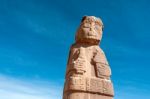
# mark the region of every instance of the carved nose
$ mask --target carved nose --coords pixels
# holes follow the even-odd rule
[[[91,31],[95,30],[94,29],[94,23],[91,23],[90,30]]]
[[[93,29],[94,28],[90,27],[90,31],[93,31]]]

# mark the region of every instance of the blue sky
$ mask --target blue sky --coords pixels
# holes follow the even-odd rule
[[[106,55],[112,70],[112,80],[114,84],[115,94],[115,99],[150,99],[149,91],[150,89],[150,71],[150,25],[149,27],[150,19],[150,1],[148,0],[80,0],[0,0],[0,99],[61,99],[65,73],[69,49],[72,43],[74,43],[74,37],[76,30],[78,27],[82,16],[87,15],[93,15],[99,17],[103,20],[104,26],[103,38],[101,44],[100,44]]]

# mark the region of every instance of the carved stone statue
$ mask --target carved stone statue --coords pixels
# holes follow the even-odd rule
[[[101,41],[103,28],[103,24],[101,20],[102,19],[97,18],[93,16],[86,16],[82,18],[81,24],[76,34],[75,40],[75,44],[72,45],[70,51],[68,62],[67,64],[66,77],[65,85],[64,86],[63,99],[113,99],[114,94],[113,87],[112,83],[110,79],[111,74],[111,70],[108,63],[104,53],[100,47],[99,46],[99,42]]]

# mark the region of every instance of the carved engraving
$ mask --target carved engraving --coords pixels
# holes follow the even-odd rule
[[[88,77],[86,80],[86,90],[89,91],[90,91],[90,79]]]
[[[110,67],[105,64],[100,63],[96,63],[96,71],[97,77],[106,79],[110,79],[109,78],[111,74],[111,72]]]
[[[86,88],[86,82],[85,78],[75,77],[70,77],[67,82],[67,85],[65,86],[68,86],[66,90],[66,91],[69,90],[84,90],[85,92]]]
[[[93,53],[94,55],[92,59],[92,64],[94,64],[95,68],[95,72],[97,77],[105,79],[109,79],[111,75],[111,71],[106,58],[102,50],[95,49],[97,50]]]
[[[70,58],[71,58],[68,63],[67,75],[70,76],[74,76],[72,75],[78,74],[79,76],[79,74],[83,75],[86,71],[85,68],[86,70],[86,61],[84,48],[80,48],[78,49],[72,48],[73,53],[72,51],[71,54]]]
[[[113,97],[114,93],[113,90],[113,86],[111,82],[103,80],[102,79],[103,85],[103,93],[105,94],[112,95]]]
[[[111,81],[105,80],[98,78],[92,78],[90,79],[91,78],[87,79],[86,85],[86,89],[89,93],[90,92],[94,93],[92,92],[97,93],[109,95],[112,95],[112,97],[114,93],[113,92],[113,87]],[[89,82],[90,80],[90,84]]]
[[[113,99],[114,94],[113,87],[112,83],[110,79],[111,74],[111,70],[108,63],[105,55],[101,48],[99,46],[99,42],[101,41],[103,26],[102,20],[93,16],[84,16],[82,20],[78,30],[76,34],[75,42],[76,43],[72,45],[70,50],[68,62],[67,64],[66,79],[64,87],[63,99]]]

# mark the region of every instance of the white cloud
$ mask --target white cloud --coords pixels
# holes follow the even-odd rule
[[[62,91],[63,85],[59,85],[58,83],[53,83],[49,81],[44,81],[29,79],[31,80],[17,78],[13,78],[8,76],[5,76],[0,74],[0,99],[62,99]],[[115,90],[115,95],[114,99],[149,99],[150,97],[149,92],[146,88],[143,87],[133,86],[133,84],[132,83],[128,83],[128,85],[121,84],[123,85],[121,86],[116,85]]]
[[[58,84],[46,81],[29,80],[19,79],[8,77],[9,76],[0,75],[0,99],[61,99],[62,93],[62,87],[59,85]]]

